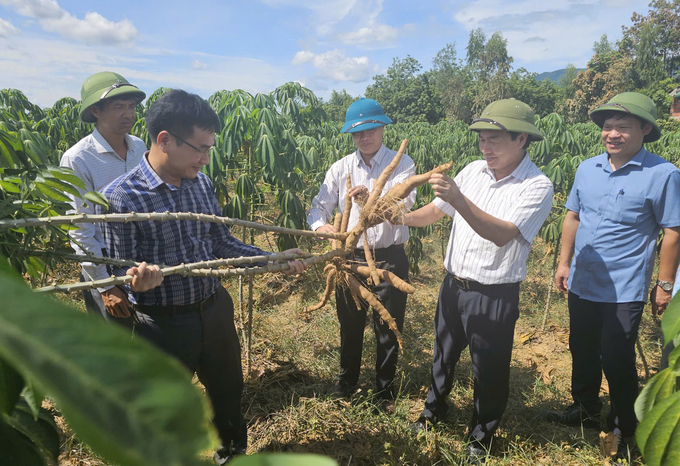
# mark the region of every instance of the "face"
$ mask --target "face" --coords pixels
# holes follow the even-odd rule
[[[105,99],[103,108],[101,109],[96,106],[92,106],[90,111],[97,120],[97,126],[100,131],[116,134],[125,134],[130,132],[135,121],[135,112],[137,104],[137,99],[124,100],[122,99]]]
[[[384,126],[379,127],[359,132],[351,133],[356,147],[363,155],[375,155],[382,145],[382,141]]]
[[[186,178],[187,179],[193,179],[197,177],[199,171],[209,163],[209,151],[214,146],[215,140],[215,131],[194,127],[194,131],[192,135],[180,141],[177,137],[165,131],[160,132],[157,139],[159,145],[167,157],[163,169],[167,174],[176,179]],[[194,148],[189,145],[196,146]]]
[[[602,127],[601,136],[602,141],[606,149],[610,156],[625,157],[633,157],[642,147],[644,137],[651,132],[653,126],[648,123],[643,127],[638,119],[632,116],[628,115],[623,119],[607,118],[604,122]]]
[[[523,148],[528,136],[523,132],[513,141],[510,134],[504,131],[483,130],[479,132],[479,147],[486,161],[489,168],[498,172],[510,171],[507,174],[511,173],[522,160],[525,152]]]

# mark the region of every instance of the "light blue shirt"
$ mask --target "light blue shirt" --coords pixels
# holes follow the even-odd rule
[[[615,171],[611,168],[607,152],[583,162],[578,168],[566,208],[579,214],[580,221],[575,240],[575,252],[568,283],[569,289],[583,299],[598,302],[617,303],[646,301],[654,263],[656,241],[660,228],[680,227],[680,171],[671,163],[649,152],[643,147],[627,164]]]

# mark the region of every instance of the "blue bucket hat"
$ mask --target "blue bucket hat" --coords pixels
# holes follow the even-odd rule
[[[372,129],[392,123],[391,119],[387,117],[379,103],[372,99],[361,98],[350,105],[347,110],[345,122],[341,130],[342,133],[353,133]]]

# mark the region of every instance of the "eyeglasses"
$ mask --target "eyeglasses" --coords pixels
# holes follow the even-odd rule
[[[214,145],[204,148],[199,148],[184,140],[171,132],[166,130],[166,131],[178,141],[185,144],[193,149],[203,155],[207,155],[214,146]]]
[[[378,120],[372,119],[370,120],[365,120],[357,122],[353,124],[345,131],[346,133],[358,126],[369,123],[377,123],[383,126],[385,126],[385,122]]]
[[[135,87],[133,88],[138,89],[137,87],[129,83],[116,83],[107,88],[101,96],[99,100],[100,100],[104,99],[112,90],[122,87],[127,86]]]
[[[489,123],[496,126],[502,130],[507,131],[506,127],[500,123],[492,119],[486,118],[476,118],[478,119],[474,119],[472,123],[482,122]]]

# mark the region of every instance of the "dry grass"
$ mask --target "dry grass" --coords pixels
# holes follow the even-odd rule
[[[366,328],[362,372],[357,393],[349,401],[332,399],[327,394],[338,371],[339,329],[332,298],[330,304],[302,320],[298,315],[304,308],[318,301],[326,284],[321,267],[311,270],[302,277],[261,276],[256,279],[253,339],[253,365],[243,398],[243,410],[249,425],[250,453],[261,451],[287,451],[320,453],[335,458],[340,465],[462,465],[461,452],[472,407],[472,374],[469,353],[465,351],[457,368],[449,418],[434,430],[416,438],[406,429],[420,414],[426,396],[433,346],[433,320],[439,286],[444,275],[438,237],[424,240],[427,259],[421,264],[421,274],[411,279],[417,291],[409,297],[403,337],[405,351],[400,358],[397,382],[400,388],[394,416],[376,413],[373,397],[375,349],[374,335],[370,327]],[[493,449],[495,456],[488,465],[600,465],[605,462],[599,453],[598,433],[553,425],[543,419],[544,412],[569,403],[570,357],[567,345],[568,323],[566,300],[559,293],[553,296],[547,332],[540,332],[552,259],[545,256],[543,245],[537,244],[529,257],[529,277],[522,287],[511,374],[510,400]],[[61,465],[105,465],[75,439],[61,419],[65,432]],[[646,314],[640,332],[645,353],[653,375],[658,367],[660,334],[657,322]],[[224,283],[236,301],[238,281],[233,279]],[[265,234],[256,237],[257,244],[269,250]],[[319,249],[323,243],[308,240],[303,247]],[[646,375],[638,357],[640,380]],[[606,385],[601,396],[607,402]],[[69,276],[62,269],[59,279]],[[68,299],[80,300],[73,294]]]

